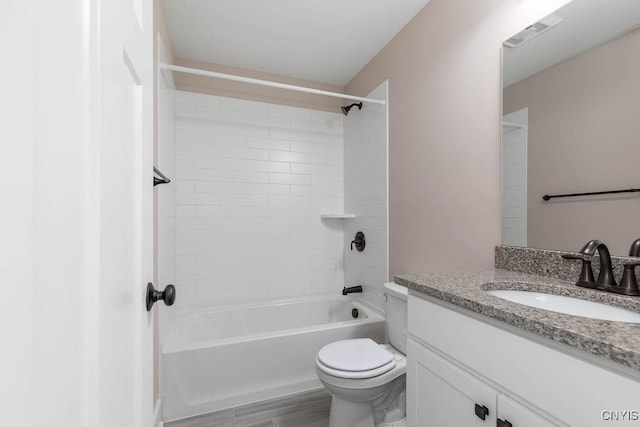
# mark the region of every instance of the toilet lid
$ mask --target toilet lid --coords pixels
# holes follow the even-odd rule
[[[369,338],[362,339],[352,339],[333,342],[323,347],[318,354],[318,360],[327,367],[340,371],[354,372],[371,371],[383,367],[390,369],[395,366],[393,354]]]
[[[394,360],[380,367],[371,370],[363,371],[345,371],[331,368],[325,365],[317,358],[317,366],[319,370],[335,377],[347,379],[366,379],[376,377],[386,373],[394,369],[397,365],[396,361]]]

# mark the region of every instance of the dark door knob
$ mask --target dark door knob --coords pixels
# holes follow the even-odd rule
[[[166,306],[172,306],[175,300],[176,292],[174,285],[171,284],[167,285],[164,291],[155,290],[153,285],[150,281],[147,286],[146,301],[146,307],[147,311],[151,311],[154,303],[159,300],[163,300]]]

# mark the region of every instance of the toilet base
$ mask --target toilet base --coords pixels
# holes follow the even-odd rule
[[[333,395],[331,405],[329,427],[375,427],[373,410],[371,402],[350,402]]]
[[[352,427],[407,427],[406,418],[390,422],[382,422],[375,424],[374,412],[371,403],[367,402],[356,403],[347,401],[333,395],[331,405],[330,418],[329,427],[343,427],[347,426]]]

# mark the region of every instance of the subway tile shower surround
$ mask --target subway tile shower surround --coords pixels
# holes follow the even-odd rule
[[[384,294],[383,285],[388,279],[387,169],[387,108],[382,106],[367,104],[360,110],[352,110],[345,122],[345,177],[345,212],[355,214],[356,220],[347,220],[344,225],[345,237],[345,286],[364,285],[363,299],[379,307],[384,307]],[[360,252],[347,250],[357,231],[364,232],[366,239],[366,251]],[[387,99],[388,82],[385,82],[366,96],[377,99]]]
[[[343,118],[342,114],[180,91],[176,91],[176,282],[181,303],[221,304],[237,300],[293,297],[340,291],[344,282],[343,254],[344,236],[342,223],[322,223],[320,214],[342,212],[344,208],[343,147]]]

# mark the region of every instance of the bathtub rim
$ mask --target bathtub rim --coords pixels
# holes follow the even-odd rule
[[[167,334],[167,338],[160,348],[162,355],[172,354],[234,344],[247,341],[267,339],[279,336],[289,336],[307,332],[312,332],[336,328],[342,328],[351,326],[355,324],[363,324],[386,321],[384,313],[377,307],[370,304],[362,299],[350,297],[350,303],[366,312],[367,318],[363,319],[353,319],[337,322],[273,331],[215,340],[200,341],[194,344],[175,349],[169,348],[168,343],[180,319],[188,315],[198,313],[211,313],[270,306],[275,306],[317,301],[332,300],[338,300],[342,299],[332,294],[309,297],[282,299],[247,303],[228,306],[210,307],[206,308],[184,307],[178,312]]]

